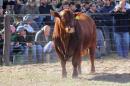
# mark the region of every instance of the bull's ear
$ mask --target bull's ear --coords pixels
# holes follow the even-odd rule
[[[54,11],[50,10],[50,13],[52,16],[60,18],[60,17],[59,13]]]
[[[77,12],[72,14],[74,15],[75,18],[79,13]]]
[[[79,13],[77,12],[75,13],[74,14],[74,18],[78,20],[79,18],[80,20]]]

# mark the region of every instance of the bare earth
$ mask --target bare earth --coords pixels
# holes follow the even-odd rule
[[[2,67],[0,67],[0,86],[130,86],[130,59],[121,59],[112,58],[108,59],[96,60],[95,64],[96,66],[96,73],[94,74],[89,73],[90,71],[90,62],[87,60],[82,62],[82,73],[77,79],[73,79],[71,78],[72,74],[72,67],[71,62],[68,62],[67,64],[67,68],[68,76],[66,79],[62,79],[61,76],[61,67],[59,62],[55,63],[37,64],[11,66],[7,67],[6,66]]]

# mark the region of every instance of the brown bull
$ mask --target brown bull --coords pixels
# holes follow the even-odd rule
[[[67,77],[66,66],[66,62],[71,56],[72,58],[73,72],[72,77],[74,78],[78,76],[78,73],[81,73],[81,52],[83,52],[89,49],[89,53],[91,62],[91,72],[95,72],[94,60],[95,58],[96,40],[96,26],[94,22],[90,17],[83,13],[74,13],[68,9],[64,10],[59,13],[55,12],[51,12],[51,13],[55,18],[55,24],[54,28],[53,37],[54,42],[56,51],[61,61],[62,71],[62,77]]]

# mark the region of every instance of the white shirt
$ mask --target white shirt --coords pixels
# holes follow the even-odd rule
[[[126,2],[125,7],[126,11],[128,9],[130,9],[130,4]],[[115,9],[119,9],[117,8],[121,7],[121,3],[120,3],[116,5],[115,8]]]
[[[24,28],[25,26],[27,31],[32,33],[35,32],[33,28],[30,26],[32,25],[26,24],[25,23]]]

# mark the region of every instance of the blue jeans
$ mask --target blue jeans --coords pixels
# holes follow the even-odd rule
[[[126,58],[128,57],[129,47],[129,32],[117,32],[113,35],[115,35],[115,40],[117,52],[118,56]]]
[[[42,61],[43,57],[42,59],[43,55],[43,47],[40,45],[35,45],[36,49],[36,56],[37,62],[42,62]]]
[[[27,58],[27,55],[26,55],[26,46],[23,46],[23,45],[19,46],[19,48],[14,48],[14,46],[11,45],[11,47],[10,47],[10,54],[11,54],[10,60],[13,64],[23,64],[25,60],[24,58]],[[15,50],[15,49],[18,49],[18,50]],[[16,51],[18,51],[17,53]],[[15,51],[14,50],[15,50]]]
[[[34,44],[32,47],[26,47],[25,50],[24,55],[24,59],[25,63],[27,63],[31,61],[31,62],[36,63],[36,48]]]
[[[102,47],[104,46],[104,37],[102,31],[99,29],[96,30],[97,36],[97,46],[101,48]]]
[[[97,37],[97,45],[96,54],[96,58],[99,58],[103,55],[105,55],[105,50],[104,41],[104,37],[102,31],[100,29],[96,29]]]
[[[50,60],[56,60],[57,56],[55,50],[53,46],[53,42],[51,41],[50,41],[44,46],[43,50],[44,54],[43,60],[45,61],[43,62],[47,62],[47,59],[50,58]],[[49,56],[49,57],[48,58],[48,56]]]
[[[51,52],[44,52],[43,62],[45,63],[48,62],[47,60],[49,57],[49,62],[56,62],[57,61],[57,57],[58,57],[56,53],[54,47]]]
[[[111,35],[110,29],[113,29],[107,26],[104,26],[102,29],[104,36],[105,40],[105,44],[106,48],[105,51],[106,55],[109,55],[112,49],[111,40],[110,33]]]

